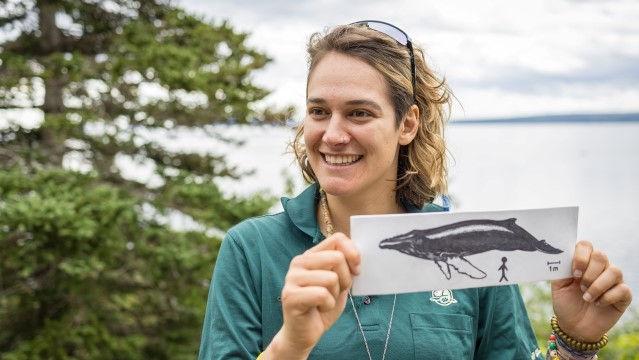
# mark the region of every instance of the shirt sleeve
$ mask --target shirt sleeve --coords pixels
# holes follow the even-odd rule
[[[223,241],[216,262],[208,299],[202,334],[199,356],[199,360],[244,359],[255,358],[262,350],[261,300],[255,278],[250,266],[249,258],[242,247],[229,232]]]
[[[475,359],[498,359],[496,358],[543,360],[543,356],[540,350],[523,301],[518,286],[514,285],[482,288],[479,309],[480,318],[476,348]]]

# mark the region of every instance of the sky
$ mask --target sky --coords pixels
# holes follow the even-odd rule
[[[409,34],[413,41],[424,49],[431,66],[446,79],[457,99],[452,111],[452,118],[461,120],[562,114],[639,112],[639,4],[634,0],[542,0],[530,1],[494,0],[490,1],[458,0],[439,1],[325,0],[178,0],[178,5],[217,24],[226,19],[236,30],[251,33],[247,43],[273,57],[273,63],[255,73],[253,81],[273,91],[259,106],[292,104],[301,110],[297,117],[303,116],[307,64],[305,46],[310,34],[335,25],[361,20],[382,20],[395,24]]]

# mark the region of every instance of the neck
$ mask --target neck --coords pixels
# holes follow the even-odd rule
[[[355,215],[395,214],[404,212],[403,207],[397,202],[395,192],[393,191],[385,194],[381,193],[366,199],[352,199],[325,193],[328,207],[328,214],[333,227],[333,232],[341,232],[350,237],[350,217]],[[320,225],[320,229],[327,235],[327,231],[325,221],[325,217],[320,206],[318,206],[317,218]]]

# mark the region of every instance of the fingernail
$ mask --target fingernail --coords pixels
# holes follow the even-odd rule
[[[580,287],[581,291],[585,293],[588,287],[584,284],[581,284]]]
[[[585,292],[583,296],[583,300],[587,302],[591,302],[592,301],[592,297],[589,293]]]
[[[574,277],[579,278],[583,276],[583,272],[580,270],[574,270],[574,274],[573,272]]]

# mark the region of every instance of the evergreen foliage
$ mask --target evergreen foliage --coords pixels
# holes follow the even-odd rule
[[[197,153],[165,145],[175,136],[197,130],[206,132],[213,141],[232,141],[219,135],[215,123],[281,119],[272,108],[259,114],[250,107],[269,93],[251,82],[251,72],[264,67],[271,59],[245,44],[248,34],[236,32],[226,21],[216,25],[187,13],[165,0],[0,0],[0,25],[5,40],[0,46],[0,359],[193,359],[197,353],[210,276],[220,243],[220,234],[244,218],[265,213],[275,200],[267,194],[240,196],[226,194],[215,183],[220,178],[238,179],[243,175],[229,165],[222,154]],[[135,180],[122,171],[122,162],[151,168],[153,182]],[[43,119],[37,126],[27,125],[19,111],[10,117],[8,109],[35,110]],[[193,219],[196,225],[176,230],[167,223],[178,214]]]

